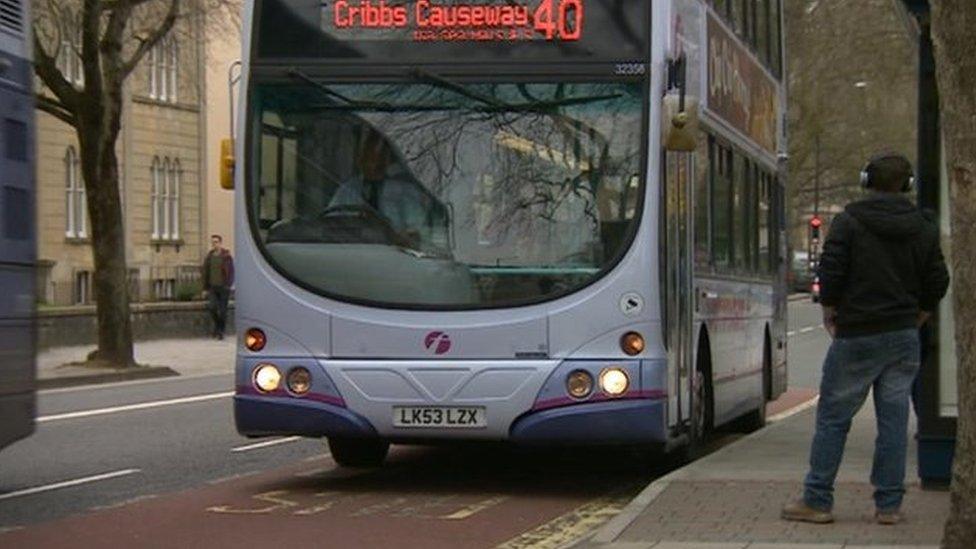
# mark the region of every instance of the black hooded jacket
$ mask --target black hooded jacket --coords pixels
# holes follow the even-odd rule
[[[821,301],[824,305],[837,307],[837,337],[856,337],[915,327],[919,311],[933,312],[948,289],[949,277],[940,247],[938,227],[906,198],[892,193],[877,193],[864,200],[852,203],[834,219],[821,256],[820,267]]]

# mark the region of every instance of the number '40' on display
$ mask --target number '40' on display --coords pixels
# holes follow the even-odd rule
[[[542,0],[534,14],[534,28],[545,36],[548,41],[557,38],[566,41],[575,41],[581,38],[584,16],[583,0],[558,0],[558,6],[556,0]]]

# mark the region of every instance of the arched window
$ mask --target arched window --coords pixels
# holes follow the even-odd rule
[[[75,148],[69,146],[64,157],[65,175],[66,213],[66,238],[87,238],[87,209],[85,189],[80,174],[79,167],[80,163]]]
[[[179,49],[176,37],[166,37],[159,41],[149,54],[149,94],[151,98],[164,102],[175,103],[178,99],[178,83]]]
[[[168,86],[168,97],[170,102],[176,103],[178,100],[178,77],[179,55],[179,46],[175,37],[169,40],[168,56],[169,60],[168,71],[169,69]]]
[[[84,85],[84,74],[81,56],[82,48],[82,28],[79,15],[70,10],[64,10],[59,26],[60,38],[57,65],[62,74],[67,81],[79,86]]]
[[[157,156],[153,159],[152,170],[152,198],[151,204],[153,223],[152,241],[179,241],[181,232],[180,227],[180,200],[183,171],[179,159],[161,158]]]
[[[169,197],[169,207],[170,235],[171,239],[176,240],[180,239],[180,196],[182,177],[182,170],[180,161],[176,158],[171,166],[171,170],[169,180],[170,184]]]
[[[170,240],[171,228],[169,212],[170,191],[170,177],[172,169],[169,157],[164,159],[160,175],[161,185],[160,216],[162,220],[162,231],[161,238],[164,240]]]
[[[151,168],[151,208],[152,230],[152,240],[158,240],[162,239],[163,231],[163,208],[162,193],[163,180],[162,166],[159,157],[154,157]]]
[[[149,54],[149,94],[150,98],[157,99],[159,96],[159,86],[157,66],[158,66],[159,50],[158,46],[152,49]]]

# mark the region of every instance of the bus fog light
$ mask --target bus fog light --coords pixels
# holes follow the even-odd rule
[[[566,383],[567,391],[572,397],[579,399],[586,398],[592,393],[594,382],[592,375],[588,372],[581,370],[577,370],[568,375]]]
[[[303,395],[309,392],[311,385],[311,374],[305,367],[296,367],[289,371],[286,382],[289,390],[294,394],[299,395]]]
[[[282,376],[278,368],[270,364],[261,364],[254,370],[253,379],[254,384],[258,390],[267,393],[273,392],[279,388]]]
[[[645,341],[642,335],[636,332],[629,332],[621,338],[621,347],[624,353],[630,356],[636,356],[643,352],[645,348]]]
[[[605,393],[611,396],[619,396],[625,393],[629,386],[629,378],[624,370],[617,368],[611,368],[604,371],[600,377],[600,386]]]
[[[245,333],[244,340],[244,344],[247,349],[253,352],[258,352],[264,349],[267,343],[267,339],[265,333],[261,330],[257,328],[251,328]]]

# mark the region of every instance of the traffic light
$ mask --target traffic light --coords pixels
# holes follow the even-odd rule
[[[815,216],[810,219],[810,239],[813,241],[820,241],[820,231],[822,224],[822,220],[817,216]]]

